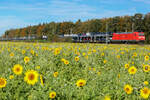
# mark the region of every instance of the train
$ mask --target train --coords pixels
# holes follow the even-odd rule
[[[36,36],[28,36],[20,37],[16,37],[6,38],[0,37],[0,41],[14,41],[27,40],[47,40],[49,38],[45,35],[41,35],[43,36],[40,38],[39,38]]]
[[[68,37],[72,39],[72,42],[77,43],[144,43],[146,38],[145,37],[144,32],[87,32],[89,33],[77,34],[65,34],[59,35],[60,38],[64,38]],[[17,37],[11,38],[0,38],[0,41],[13,41],[11,40],[15,41],[18,40],[16,41],[21,40],[33,40],[40,39],[35,36],[29,36],[27,37],[19,37],[15,38]],[[49,38],[45,35],[43,35],[41,39],[42,40],[46,40]]]
[[[93,32],[89,33],[81,34],[76,34],[66,35],[63,37],[71,37],[73,42],[89,43],[105,43],[103,42],[112,43],[143,43],[145,41],[145,37],[144,32],[113,32],[115,33],[111,32]]]

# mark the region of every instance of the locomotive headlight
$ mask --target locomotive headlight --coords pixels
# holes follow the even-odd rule
[[[138,38],[144,40],[146,38],[142,36]]]

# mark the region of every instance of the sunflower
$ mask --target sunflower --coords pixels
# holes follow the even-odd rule
[[[77,81],[76,84],[78,87],[81,87],[85,85],[86,83],[86,81],[82,79],[81,79]]]
[[[144,87],[144,88],[140,90],[140,94],[142,98],[147,99],[149,97],[150,91],[147,87]]]
[[[38,56],[37,52],[35,55],[36,56]]]
[[[147,85],[150,83],[148,81],[144,81],[144,84]]]
[[[24,81],[25,81],[29,84],[33,85],[38,82],[38,73],[36,71],[32,70],[28,70],[25,74]]]
[[[60,53],[60,49],[59,48],[55,48],[54,54],[57,55]]]
[[[58,72],[54,72],[53,75],[55,77],[59,76],[58,75]]]
[[[128,69],[129,68],[129,64],[125,64],[125,68]]]
[[[96,68],[93,68],[93,71],[96,71]]]
[[[9,79],[13,79],[14,77],[15,76],[11,75],[10,74]]]
[[[30,58],[26,56],[25,58],[24,56],[24,62],[27,63],[30,61]]]
[[[97,71],[97,75],[101,75],[101,74],[100,70],[98,73]]]
[[[36,69],[40,69],[40,66],[36,66]]]
[[[79,61],[79,57],[75,57],[75,61]]]
[[[125,52],[121,52],[122,56],[124,53]]]
[[[24,50],[22,50],[22,54],[25,54],[27,52]]]
[[[120,57],[120,55],[115,56],[117,57],[118,60]]]
[[[148,61],[149,60],[149,56],[147,55],[144,57],[145,61]]]
[[[91,67],[88,68],[91,72],[92,68]]]
[[[101,52],[101,56],[104,56],[106,54],[102,53]]]
[[[120,78],[120,74],[118,74],[118,78]]]
[[[129,74],[135,74],[137,71],[137,69],[133,66],[128,69]]]
[[[88,59],[88,55],[84,57],[86,58],[87,59]]]
[[[79,57],[80,53],[79,52],[76,53]]]
[[[54,98],[56,97],[56,92],[52,91],[54,92],[50,92],[49,94],[49,98],[53,99]]]
[[[108,96],[105,96],[104,100],[110,100],[112,99]]]
[[[43,78],[42,74],[41,76],[40,74],[40,79],[42,87],[44,85]]]
[[[144,65],[143,68],[144,72],[149,72],[150,70],[150,66],[148,65]]]
[[[22,74],[23,68],[20,64],[15,64],[17,65],[14,65],[13,69],[12,69],[15,74],[18,75]]]
[[[10,48],[8,48],[9,53],[10,52]]]
[[[94,49],[93,52],[94,53],[97,51]]]
[[[36,53],[34,52],[36,51],[32,50],[29,52],[33,55]]]
[[[14,55],[14,53],[10,53],[10,57],[13,57]]]
[[[5,87],[7,83],[5,78],[0,78],[0,88],[1,88]]]
[[[68,62],[70,61],[66,60],[65,59],[64,64],[68,65],[70,63]]]
[[[63,58],[60,60],[63,62],[66,60]]]
[[[91,55],[93,53],[90,51],[89,50],[88,55]]]
[[[107,61],[108,60],[104,60],[103,63],[105,64]]]
[[[133,53],[133,57],[137,57],[137,53],[135,53],[137,52]]]
[[[84,56],[87,54],[84,52],[81,54]]]
[[[131,94],[133,90],[133,88],[129,85],[128,84],[124,86],[124,90],[127,94]]]

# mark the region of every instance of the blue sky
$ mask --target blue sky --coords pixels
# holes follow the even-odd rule
[[[133,15],[136,13],[141,13],[145,14],[149,12],[150,12],[150,0],[0,0],[0,35],[4,33],[5,30],[12,28],[19,28],[24,27],[30,25],[34,25],[45,22],[49,22],[53,21],[57,22],[68,21],[74,21],[74,22],[80,19],[83,21],[94,18],[101,18],[117,16],[129,15]]]

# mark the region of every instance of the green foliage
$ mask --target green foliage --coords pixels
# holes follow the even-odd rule
[[[74,23],[70,21],[66,22],[62,22],[56,23],[55,22],[45,23],[33,26],[29,26],[24,28],[18,29],[13,29],[7,30],[3,36],[4,37],[18,37],[31,36],[35,36],[41,39],[42,35],[47,35],[50,41],[52,40],[53,36],[63,34],[75,34],[91,32],[106,32],[106,23],[108,23],[108,31],[113,32],[126,32],[137,31],[141,31],[145,32],[146,40],[147,43],[149,43],[150,39],[149,37],[150,33],[150,17],[149,19],[150,14],[149,13],[145,15],[141,14],[142,13],[138,13],[133,16],[118,16],[110,18],[94,19],[88,20],[84,22],[83,22],[79,19],[78,21]]]

